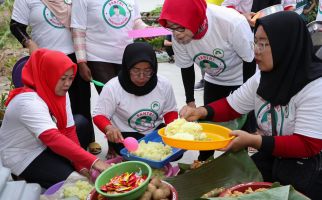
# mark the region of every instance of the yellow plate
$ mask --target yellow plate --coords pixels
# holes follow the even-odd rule
[[[231,130],[225,127],[218,125],[206,123],[199,123],[202,127],[204,132],[210,140],[211,141],[193,141],[176,139],[167,137],[165,134],[165,128],[160,129],[157,133],[161,136],[164,143],[172,147],[184,149],[189,150],[214,150],[226,147],[228,144],[234,137],[228,134],[232,131]]]

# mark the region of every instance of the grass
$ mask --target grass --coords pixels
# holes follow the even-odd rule
[[[4,0],[6,1],[0,5],[0,62],[0,78],[1,82],[0,93],[0,108],[1,114],[5,108],[4,104],[7,98],[9,89],[12,89],[11,74],[12,68],[18,59],[21,55],[21,50],[22,48],[19,42],[13,36],[10,31],[10,22],[13,5],[14,0]],[[0,115],[0,120],[2,117]]]

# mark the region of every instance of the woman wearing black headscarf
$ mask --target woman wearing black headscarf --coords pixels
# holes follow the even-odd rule
[[[126,137],[130,136],[138,139],[158,128],[162,126],[163,121],[167,124],[178,118],[177,107],[172,87],[169,81],[163,77],[157,75],[158,66],[156,56],[152,47],[148,43],[138,42],[127,46],[124,52],[122,63],[122,68],[118,77],[111,79],[104,87],[100,95],[96,106],[93,115],[94,122],[99,128],[107,136],[109,143],[118,154],[123,147],[122,140]]]
[[[322,163],[321,159],[322,141],[322,92],[322,64],[317,62],[312,50],[312,42],[304,22],[295,12],[284,11],[259,19],[255,27],[255,35],[254,42],[255,58],[260,70],[234,93],[225,98],[196,109],[185,107],[180,111],[180,115],[189,121],[204,118],[216,121],[225,121],[237,117],[254,109],[261,135],[252,135],[246,132],[238,130],[230,134],[237,137],[223,150],[231,150],[236,151],[249,146],[258,149],[258,153],[254,154],[252,157],[262,174],[265,181],[278,181],[282,184],[290,184],[312,199],[322,199]]]

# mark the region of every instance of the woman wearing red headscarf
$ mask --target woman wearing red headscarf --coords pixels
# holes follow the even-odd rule
[[[239,87],[244,82],[243,73],[243,67],[252,67],[254,56],[252,49],[253,35],[246,19],[237,12],[231,9],[214,5],[207,5],[205,0],[165,0],[159,21],[160,24],[173,32],[174,39],[173,44],[176,65],[180,67],[186,96],[186,101],[189,106],[195,107],[194,90],[195,75],[194,70],[194,63],[206,71],[204,93],[204,103],[206,104],[226,96]],[[205,160],[213,154],[212,152],[207,153],[205,151],[199,158],[199,160]]]
[[[237,90],[227,97],[211,103],[203,107],[193,108],[186,106],[180,111],[180,116],[192,121],[203,119],[217,121],[224,121],[232,119],[254,110],[259,129],[260,135],[250,134],[244,131],[237,130],[230,133],[235,137],[224,150],[238,151],[251,146],[259,151],[252,155],[252,159],[261,173],[264,181],[273,182],[279,182],[283,185],[291,185],[312,200],[322,200],[322,128],[321,124],[322,118],[322,66],[321,62],[314,54],[311,37],[305,23],[299,15],[290,11],[276,13],[257,20],[255,27],[254,48],[256,61],[260,71],[253,76]]]
[[[43,49],[34,51],[22,71],[22,80],[25,86],[11,91],[7,102],[7,107],[3,122],[0,131],[0,154],[4,166],[10,168],[13,174],[24,178],[26,181],[39,183],[42,187],[47,188],[56,183],[65,179],[75,170],[84,173],[92,168],[102,171],[109,166],[80,147],[72,115],[68,96],[66,94],[72,82],[77,70],[76,65],[67,56],[60,52]]]

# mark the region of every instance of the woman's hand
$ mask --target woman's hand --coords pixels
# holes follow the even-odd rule
[[[88,66],[87,63],[83,62],[82,63],[78,63],[79,73],[83,80],[90,82],[92,79],[91,71]]]
[[[250,26],[254,27],[255,25],[256,20],[252,19],[255,15],[257,13],[251,12],[247,13],[243,13],[242,15],[244,15],[250,25]]]
[[[119,129],[115,127],[112,125],[108,125],[107,127],[106,125],[105,132],[108,139],[108,141],[116,143],[119,143],[124,140],[124,139]]]
[[[260,135],[256,135],[250,134],[247,132],[240,130],[235,130],[230,133],[231,136],[235,136],[235,137],[228,145],[228,146],[220,150],[226,151],[230,150],[234,151],[238,151],[244,148],[248,147],[252,147],[256,149],[259,149],[261,145],[262,141],[262,137]]]
[[[101,160],[97,160],[93,165],[92,168],[99,171],[99,172],[103,172],[103,171],[111,166],[111,165],[106,163]]]
[[[38,46],[33,40],[29,39],[27,40],[26,40],[25,44],[26,48],[30,49],[29,50],[29,54],[31,55],[33,51],[37,50],[39,47]]]
[[[185,118],[188,121],[196,121],[196,120],[205,118],[207,115],[207,110],[203,107],[193,108],[189,106],[185,106],[180,110],[179,115],[181,118]]]
[[[80,170],[79,173],[84,176],[88,178],[89,180],[90,178],[90,174],[88,169],[84,168]]]
[[[196,105],[194,101],[187,103],[187,106],[194,108],[196,108]]]

